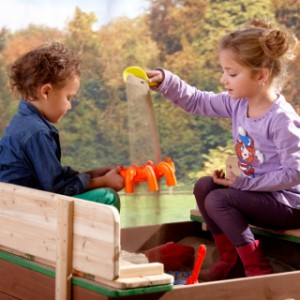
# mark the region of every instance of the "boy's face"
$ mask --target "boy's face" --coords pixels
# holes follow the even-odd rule
[[[49,90],[47,93],[47,99],[44,103],[43,112],[44,117],[51,123],[58,123],[62,118],[71,108],[71,101],[78,91],[80,86],[80,78],[76,76],[74,78],[67,80],[65,85],[61,88],[53,87],[51,84]]]

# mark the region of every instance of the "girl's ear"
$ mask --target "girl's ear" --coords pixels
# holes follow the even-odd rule
[[[51,84],[49,83],[42,85],[40,89],[40,94],[43,99],[47,100],[49,92],[53,89]]]
[[[258,79],[259,81],[262,85],[266,85],[269,81],[270,77],[270,73],[269,69],[265,68],[261,69],[258,73]]]

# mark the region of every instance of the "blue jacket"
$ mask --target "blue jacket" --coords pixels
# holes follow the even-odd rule
[[[37,109],[28,102],[21,100],[17,114],[14,116],[6,130],[4,135],[0,142],[0,182],[5,182],[29,187],[43,190],[70,196],[83,193],[86,189],[91,176],[77,171],[61,164],[61,153],[58,130],[51,124],[39,113]]]

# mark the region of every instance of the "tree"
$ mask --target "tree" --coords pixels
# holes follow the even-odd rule
[[[156,42],[160,50],[160,60],[164,62],[166,55],[171,55],[182,50],[185,44],[193,43],[194,40],[203,24],[203,16],[205,8],[205,0],[201,1],[197,0],[153,0],[150,6],[149,21],[149,26],[153,40]]]
[[[285,1],[279,0],[272,0],[275,10],[276,19],[280,24],[284,26],[294,34],[299,40],[300,36],[300,0],[289,0]],[[294,62],[290,67],[289,74],[283,92],[286,97],[293,105],[300,114],[300,89],[298,81],[295,79],[300,77],[300,45],[297,46],[296,53],[296,57]]]
[[[11,34],[7,40],[2,52],[3,57],[4,61],[7,66],[11,64],[18,57],[26,52],[31,50],[41,45],[42,44],[51,42],[56,41],[62,41],[64,35],[57,29],[53,29],[48,27],[32,25],[29,25],[28,28],[17,31],[13,34]]]

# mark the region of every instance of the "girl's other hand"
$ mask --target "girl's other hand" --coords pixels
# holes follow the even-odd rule
[[[146,73],[149,79],[150,83],[157,83],[158,85],[162,83],[164,79],[164,72],[161,70],[147,70]],[[156,87],[155,85],[154,87],[150,87],[153,89],[157,88]]]
[[[212,177],[213,177],[213,179],[214,183],[228,187],[232,185],[235,180],[236,177],[231,171],[229,175],[228,173],[228,178],[225,178],[225,174],[223,170],[221,169],[219,170],[215,170]]]

